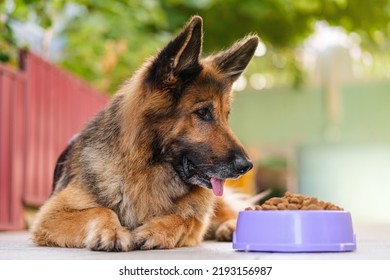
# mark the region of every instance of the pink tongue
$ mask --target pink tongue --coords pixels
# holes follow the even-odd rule
[[[223,189],[225,180],[221,179],[212,178],[211,177],[210,182],[212,186],[213,193],[217,196],[222,196],[223,194]]]

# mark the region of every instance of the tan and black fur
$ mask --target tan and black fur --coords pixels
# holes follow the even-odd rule
[[[202,44],[202,19],[195,15],[177,37],[173,40],[153,58],[146,62],[119,90],[112,100],[72,141],[60,157],[55,170],[53,195],[41,208],[32,229],[33,242],[40,246],[85,247],[93,250],[112,251],[127,251],[135,249],[173,248],[183,246],[196,246],[207,236],[222,240],[230,240],[235,227],[236,213],[229,208],[220,197],[225,179],[238,177],[251,169],[252,165],[238,140],[228,126],[232,83],[241,75],[252,57],[258,43],[258,36],[249,36],[237,42],[227,50],[205,58],[201,58]]]

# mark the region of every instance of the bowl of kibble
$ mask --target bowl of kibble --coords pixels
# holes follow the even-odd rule
[[[307,196],[300,194],[293,194],[288,192],[282,197],[274,197],[269,199],[262,204],[254,207],[249,207],[243,211],[239,212],[236,229],[233,235],[233,249],[240,251],[283,252],[333,252],[354,251],[356,248],[356,238],[353,228],[351,214],[340,207],[329,202],[322,201],[317,198]]]

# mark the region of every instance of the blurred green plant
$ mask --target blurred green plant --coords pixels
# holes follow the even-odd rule
[[[382,49],[387,44],[390,31],[390,0],[201,0],[134,0],[130,1],[120,0],[53,0],[49,1],[29,0],[6,0],[0,3],[0,56],[3,61],[10,61],[16,45],[9,24],[10,20],[32,21],[48,31],[57,30],[53,27],[63,24],[59,35],[64,37],[66,42],[61,61],[62,66],[91,82],[98,89],[113,93],[118,87],[144,60],[167,42],[192,15],[197,14],[203,17],[205,24],[205,33],[204,52],[209,53],[226,47],[235,40],[249,33],[258,33],[267,49],[266,54],[260,58],[256,58],[248,70],[276,74],[280,83],[297,86],[303,83],[305,76],[294,50],[313,30],[315,21],[325,20],[332,25],[342,26],[346,31],[358,33],[362,39],[362,46],[374,51]],[[73,16],[66,18],[70,7],[77,11]]]
[[[0,32],[1,36],[0,45],[0,62],[5,63],[9,62],[14,59],[11,58],[15,56],[16,45],[13,34],[8,22],[0,22]]]

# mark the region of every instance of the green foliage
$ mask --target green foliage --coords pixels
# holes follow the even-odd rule
[[[372,49],[387,44],[386,38],[390,35],[390,0],[210,0],[111,0],[53,0],[49,1],[29,0],[8,0],[0,4],[0,11],[6,11],[0,15],[7,20],[0,20],[1,38],[0,59],[7,60],[8,51],[14,44],[7,23],[9,19],[16,19],[33,21],[47,30],[52,29],[55,24],[63,19],[67,8],[72,5],[79,11],[76,16],[62,22],[64,28],[59,35],[64,36],[66,43],[61,62],[62,66],[91,82],[97,88],[112,93],[149,56],[153,54],[169,40],[193,14],[197,14],[203,17],[205,24],[205,37],[204,52],[210,53],[230,45],[233,41],[250,33],[258,33],[268,49],[266,56],[255,59],[249,70],[277,74],[282,82],[289,85],[301,85],[305,77],[293,51],[313,30],[313,23],[319,20],[326,20],[329,24],[341,26],[347,30],[359,33],[365,46]],[[5,9],[7,1],[15,3],[15,9],[9,12]]]
[[[113,92],[124,79],[129,76],[142,62],[165,42],[169,36],[161,31],[166,24],[166,16],[152,0],[148,6],[147,1],[79,1],[85,6],[82,14],[70,22],[64,31],[68,42],[64,55],[63,66],[91,81],[96,87]]]
[[[0,44],[0,62],[5,63],[11,61],[12,51],[16,46],[14,39],[13,34],[8,23],[9,22],[1,23],[0,21],[0,34],[2,34]]]

